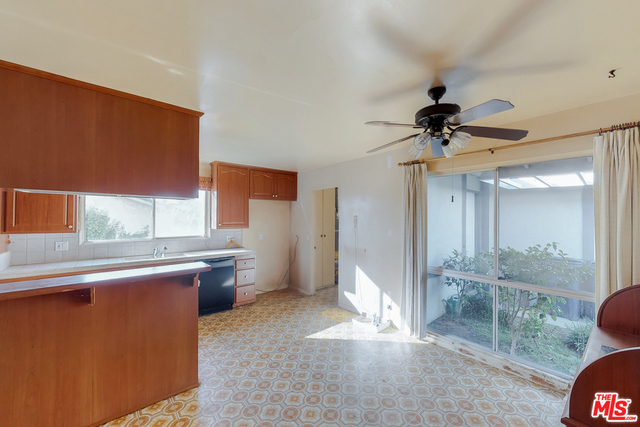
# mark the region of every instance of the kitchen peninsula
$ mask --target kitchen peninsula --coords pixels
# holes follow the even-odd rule
[[[0,425],[17,427],[39,425],[73,427],[96,426],[198,385],[198,274],[211,269],[201,261],[101,272],[0,283]]]

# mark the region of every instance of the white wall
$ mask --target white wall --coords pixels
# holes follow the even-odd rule
[[[268,291],[275,290],[280,283],[280,290],[289,287],[289,274],[284,277],[289,264],[290,208],[291,202],[266,200],[249,200],[249,229],[242,229],[242,236],[243,246],[256,251],[256,288],[260,291]],[[259,238],[262,233],[262,239]]]
[[[313,238],[313,191],[333,187],[338,187],[339,226],[339,306],[354,312],[369,311],[388,317],[398,326],[400,317],[403,224],[402,217],[403,170],[395,164],[408,159],[406,147],[400,149],[298,174],[298,201],[291,204],[291,225],[290,248],[294,249],[295,235],[300,235],[297,260],[292,267],[290,286],[310,294],[314,292],[312,280]],[[390,313],[385,307],[389,304],[393,304]],[[357,230],[354,226],[354,216],[357,216]],[[357,256],[356,251],[356,231],[357,235]]]

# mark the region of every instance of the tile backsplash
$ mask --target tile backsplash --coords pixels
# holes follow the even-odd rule
[[[198,251],[212,249],[223,249],[227,244],[227,235],[239,244],[242,244],[242,229],[230,229],[226,230],[211,230],[210,238],[185,238],[107,242],[95,242],[79,243],[79,233],[27,234],[9,234],[10,243],[8,249],[11,254],[10,261],[11,265],[50,263],[108,258],[116,258],[132,256],[153,254],[154,248],[161,246],[167,246],[167,253]],[[68,242],[68,251],[55,251],[55,242]]]

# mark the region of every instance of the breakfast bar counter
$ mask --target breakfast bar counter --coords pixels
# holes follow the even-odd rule
[[[198,273],[211,270],[209,266],[200,262],[186,263],[0,283],[0,425],[16,427],[40,425],[74,427],[96,426],[194,387],[198,386]]]

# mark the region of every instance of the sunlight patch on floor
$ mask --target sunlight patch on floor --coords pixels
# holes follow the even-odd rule
[[[341,308],[333,308],[322,312],[320,314],[333,320],[341,323],[307,336],[306,339],[323,339],[346,340],[374,341],[397,342],[408,342],[425,344],[424,342],[405,335],[395,327],[391,326],[378,333],[372,332],[370,328],[356,325],[352,321],[357,315]]]

